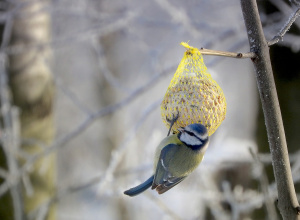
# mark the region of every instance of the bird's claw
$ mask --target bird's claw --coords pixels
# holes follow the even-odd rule
[[[179,112],[178,111],[176,116],[174,116],[173,112],[172,115],[173,116],[171,120],[166,116],[166,120],[169,124],[170,122],[170,126],[167,136],[169,136],[170,135],[171,129],[175,122],[178,120],[179,116]]]
[[[172,112],[172,117],[173,115],[172,119],[169,119],[166,115],[166,121],[171,124],[173,123],[173,124],[178,120],[179,116],[179,112],[177,112],[177,114],[174,118],[174,114]]]

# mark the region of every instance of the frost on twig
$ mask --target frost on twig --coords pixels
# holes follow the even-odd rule
[[[258,155],[250,148],[249,147],[250,152],[253,157],[255,163],[254,164],[257,168],[258,169],[260,170],[259,175],[257,175],[258,180],[259,180],[262,191],[264,195],[266,208],[270,218],[271,219],[275,220],[278,219],[276,212],[276,210],[274,204],[274,199],[271,197],[269,189],[269,183],[267,175],[265,170],[264,165],[260,160]]]
[[[146,109],[141,118],[136,124],[132,130],[128,135],[121,143],[118,147],[118,148],[113,151],[111,157],[109,165],[104,174],[102,179],[99,184],[98,193],[100,195],[102,195],[104,191],[106,184],[111,182],[112,178],[113,177],[118,164],[119,164],[124,155],[125,151],[129,144],[135,136],[140,126],[144,123],[146,118],[148,117],[150,113],[156,109],[159,105],[161,101],[161,99],[158,100],[153,103]]]
[[[283,38],[283,37],[290,28],[291,26],[299,16],[300,14],[300,8],[298,8],[289,18],[288,20],[278,33],[269,41],[268,40],[268,45],[270,46],[275,44],[284,39]]]
[[[1,116],[3,121],[3,125],[1,133],[3,136],[1,137],[2,141],[1,145],[5,156],[8,169],[8,173],[2,169],[2,175],[5,179],[4,183],[0,187],[0,198],[9,189],[12,198],[13,206],[14,218],[18,220],[22,220],[22,215],[23,205],[22,198],[20,194],[17,179],[18,170],[19,168],[17,159],[15,158],[15,154],[19,147],[19,116],[19,110],[15,107],[11,106],[9,97],[8,82],[6,73],[4,67],[4,62],[0,62],[0,86],[1,108]]]

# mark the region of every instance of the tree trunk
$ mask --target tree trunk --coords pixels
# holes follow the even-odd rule
[[[296,209],[299,205],[297,199],[292,178],[287,146],[280,108],[270,60],[269,49],[266,39],[265,39],[257,7],[256,0],[241,0],[241,4],[246,28],[247,30],[250,48],[251,52],[256,53],[257,57],[252,59],[255,69],[257,84],[262,105],[268,138],[269,145],[272,158],[272,162],[278,193],[278,207],[283,218],[289,220],[296,219],[300,219],[300,217],[297,213]]]
[[[54,88],[53,79],[49,65],[51,54],[50,48],[46,45],[49,43],[51,35],[51,28],[50,17],[47,11],[48,1],[37,1],[31,2],[19,0],[17,7],[18,12],[14,18],[11,36],[11,45],[12,49],[9,59],[9,78],[14,104],[20,108],[21,112],[20,118],[21,124],[21,135],[24,140],[30,139],[30,144],[22,143],[22,150],[28,154],[33,155],[44,150],[40,143],[46,146],[52,142],[54,137],[53,110],[53,104]],[[55,155],[50,155],[42,158],[35,162],[30,171],[29,179],[31,180],[33,191],[23,189],[24,206],[26,215],[27,214],[37,208],[54,194],[56,173],[55,164]],[[48,219],[55,219],[55,212],[53,206],[48,212]],[[25,158],[20,158],[21,164],[26,163]]]

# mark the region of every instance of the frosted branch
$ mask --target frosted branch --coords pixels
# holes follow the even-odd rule
[[[288,20],[278,33],[269,41],[268,40],[268,45],[270,46],[275,44],[282,40],[283,40],[283,38],[286,33],[290,28],[291,26],[299,16],[300,14],[300,8],[298,8],[289,18]]]

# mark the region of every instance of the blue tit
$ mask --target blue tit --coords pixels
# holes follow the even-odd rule
[[[149,188],[156,189],[159,194],[161,194],[167,191],[185,179],[201,162],[208,146],[209,140],[207,129],[202,124],[196,123],[178,129],[179,133],[164,138],[158,146],[155,153],[154,164],[154,174],[147,180],[143,183],[124,192],[127,196],[135,196],[143,192]]]

